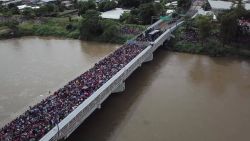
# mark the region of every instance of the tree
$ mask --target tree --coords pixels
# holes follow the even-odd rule
[[[154,2],[154,0],[140,0],[140,4],[149,3]]]
[[[132,7],[137,8],[142,4],[154,2],[154,0],[118,0],[118,4],[123,7],[130,8]]]
[[[237,0],[233,2],[233,4],[231,10],[225,13],[222,13],[219,17],[220,25],[221,23],[220,30],[220,34],[223,45],[231,43],[236,41],[240,38],[244,36],[249,36],[248,33],[247,28],[244,28],[244,25],[240,25],[239,22],[240,20],[249,19],[250,17],[250,12],[246,10],[242,0]]]
[[[7,27],[11,29],[12,33],[11,31],[12,36],[16,36],[18,33],[19,32],[18,25],[19,24],[18,21],[14,20],[11,20],[7,22],[6,25]]]
[[[57,5],[53,4],[47,4],[40,7],[40,8],[35,10],[35,15],[38,16],[52,16],[56,14],[56,12],[60,11],[59,10],[59,7]]]
[[[223,44],[232,42],[236,38],[238,25],[237,20],[237,15],[232,13],[232,12],[228,13],[226,15],[222,16],[221,20],[220,33]]]
[[[237,1],[233,1],[233,3],[232,8],[231,8],[233,13],[236,14],[237,17],[239,18],[247,12],[247,10],[246,10],[244,5],[242,1],[243,0],[235,0]]]
[[[33,9],[29,7],[25,8],[24,8],[22,12],[22,15],[27,18],[34,18],[35,14],[35,13]]]
[[[211,20],[212,18],[209,16],[200,16],[198,19],[197,23],[199,31],[199,33],[202,43],[202,47],[203,45],[204,41],[208,36],[209,38],[209,36],[211,32],[211,28],[212,30],[211,23],[212,25]]]
[[[9,10],[13,15],[18,14],[19,14],[19,10],[16,4],[10,3],[12,4],[10,4],[7,6]]]
[[[164,14],[165,16],[165,13],[163,13],[167,10],[164,9],[164,5],[163,5],[160,3],[154,3],[154,8],[157,15],[163,15]]]
[[[105,0],[101,2],[98,4],[98,10],[102,12],[104,12],[110,10],[111,10],[117,7],[117,3],[113,0],[112,1],[108,0]]]
[[[192,0],[178,0],[177,3],[178,8],[180,8],[184,10],[188,10],[192,3]]]
[[[140,0],[119,0],[118,3],[120,6],[128,8],[133,7],[138,7],[140,4]]]
[[[139,7],[139,17],[143,23],[144,24],[150,24],[151,22],[152,15],[153,16],[156,14],[155,9],[153,3],[144,3],[146,4],[141,4]]]
[[[89,0],[87,1],[80,1],[77,6],[78,8],[78,14],[82,16],[84,14],[86,14],[84,13],[88,10],[96,10],[96,4],[93,0]]]
[[[58,11],[63,12],[66,7],[63,5],[61,0],[56,0],[56,1],[55,5],[56,4],[58,8]]]
[[[209,3],[207,2],[202,5],[203,10],[207,11],[211,10],[211,7]]]
[[[95,36],[98,36],[102,34],[103,33],[103,29],[101,25],[101,20],[100,13],[98,11],[94,10],[87,10],[83,16],[82,14],[83,18],[81,21],[80,26],[80,37],[81,39],[85,39],[87,40],[91,39]]]
[[[131,24],[138,24],[139,20],[138,22],[138,16],[136,14],[132,14],[132,10],[129,14],[129,12],[124,12],[121,16],[120,21],[124,23]]]
[[[190,17],[186,16],[184,18],[184,26],[186,31],[190,31],[192,27],[193,23],[193,21]]]
[[[105,20],[102,24],[104,31],[102,35],[103,39],[107,41],[114,41],[118,39],[119,28],[118,24],[114,22],[109,20]]]
[[[161,4],[157,3],[152,3],[153,2],[149,3],[145,3],[140,5],[139,8],[135,8],[131,10],[130,14],[128,13],[124,13],[121,17],[121,21],[126,22],[124,23],[139,24],[137,23],[144,24],[150,24],[153,16],[160,16],[164,10],[163,6]]]

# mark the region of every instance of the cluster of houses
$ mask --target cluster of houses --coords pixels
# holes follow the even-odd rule
[[[204,11],[203,9],[199,9],[198,12],[198,14],[203,15],[211,15],[213,16],[213,20],[217,21],[217,17],[218,13],[220,13],[224,11],[230,10],[233,7],[237,6],[237,3],[234,3],[230,1],[216,0],[208,0],[209,5],[211,6],[211,10],[209,11]],[[250,32],[250,19],[240,19],[239,21],[239,25],[247,29],[246,31]],[[246,10],[250,10],[250,0],[243,0],[243,4]]]
[[[208,0],[209,3],[213,12],[216,13],[223,12],[221,11],[229,10],[233,7],[237,5],[238,4],[234,5],[234,3],[229,1],[215,0]],[[244,4],[246,10],[250,10],[250,0],[243,0],[243,4]]]
[[[17,6],[19,10],[23,10],[25,8],[39,9],[40,7],[40,6],[50,3],[54,3],[57,1],[55,0],[0,0],[0,2],[2,5],[6,5],[13,4],[17,5]],[[73,5],[72,2],[73,1],[67,0],[61,0],[61,2],[64,6],[69,7],[71,7]]]

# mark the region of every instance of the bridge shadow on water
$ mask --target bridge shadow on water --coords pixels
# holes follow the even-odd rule
[[[67,140],[68,141],[107,141],[112,134],[116,131],[119,126],[122,126],[122,123],[132,115],[137,103],[144,94],[144,91],[146,91],[146,87],[150,85],[155,76],[157,76],[157,72],[162,65],[165,65],[164,62],[168,57],[168,52],[160,47],[159,49],[154,52],[154,58],[151,62],[145,63],[134,72],[126,81],[126,88],[124,92],[113,94],[102,104],[102,108],[99,110],[97,110],[89,116]]]

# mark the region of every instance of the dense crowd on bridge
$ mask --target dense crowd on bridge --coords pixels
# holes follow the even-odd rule
[[[58,90],[52,95],[43,100],[38,104],[32,107],[23,114],[5,126],[0,130],[0,141],[16,141],[39,140],[43,136],[70,113],[87,98],[92,94],[113,76],[127,64],[136,56],[146,47],[135,43],[131,42],[124,45],[120,48],[94,65],[94,67],[90,69],[66,85],[62,88]]]
[[[30,108],[21,115],[14,120],[3,127],[0,131],[0,141],[31,141],[40,139],[68,115],[76,108],[86,99],[90,96],[99,88],[111,78],[134,58],[147,47],[148,38],[146,33],[146,35],[139,37],[135,40],[128,42],[114,52],[97,63],[90,69],[75,79],[71,81],[66,85],[62,88],[56,91],[51,95],[34,106]],[[150,31],[145,31],[148,33],[153,30],[151,28]]]

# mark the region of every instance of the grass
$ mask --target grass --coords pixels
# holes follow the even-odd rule
[[[2,38],[6,38],[10,36],[11,30],[11,28],[10,30],[7,26],[4,26],[0,27],[0,40]]]
[[[70,31],[67,30],[66,27],[69,24],[76,25],[77,27],[77,22],[75,21],[69,22],[68,18],[52,18],[48,20],[48,21],[41,24],[39,24],[32,22],[27,22],[20,24],[19,25],[19,33],[24,36],[28,35],[43,36],[53,36],[60,37],[75,38],[75,39],[79,37],[79,32],[77,29]]]

